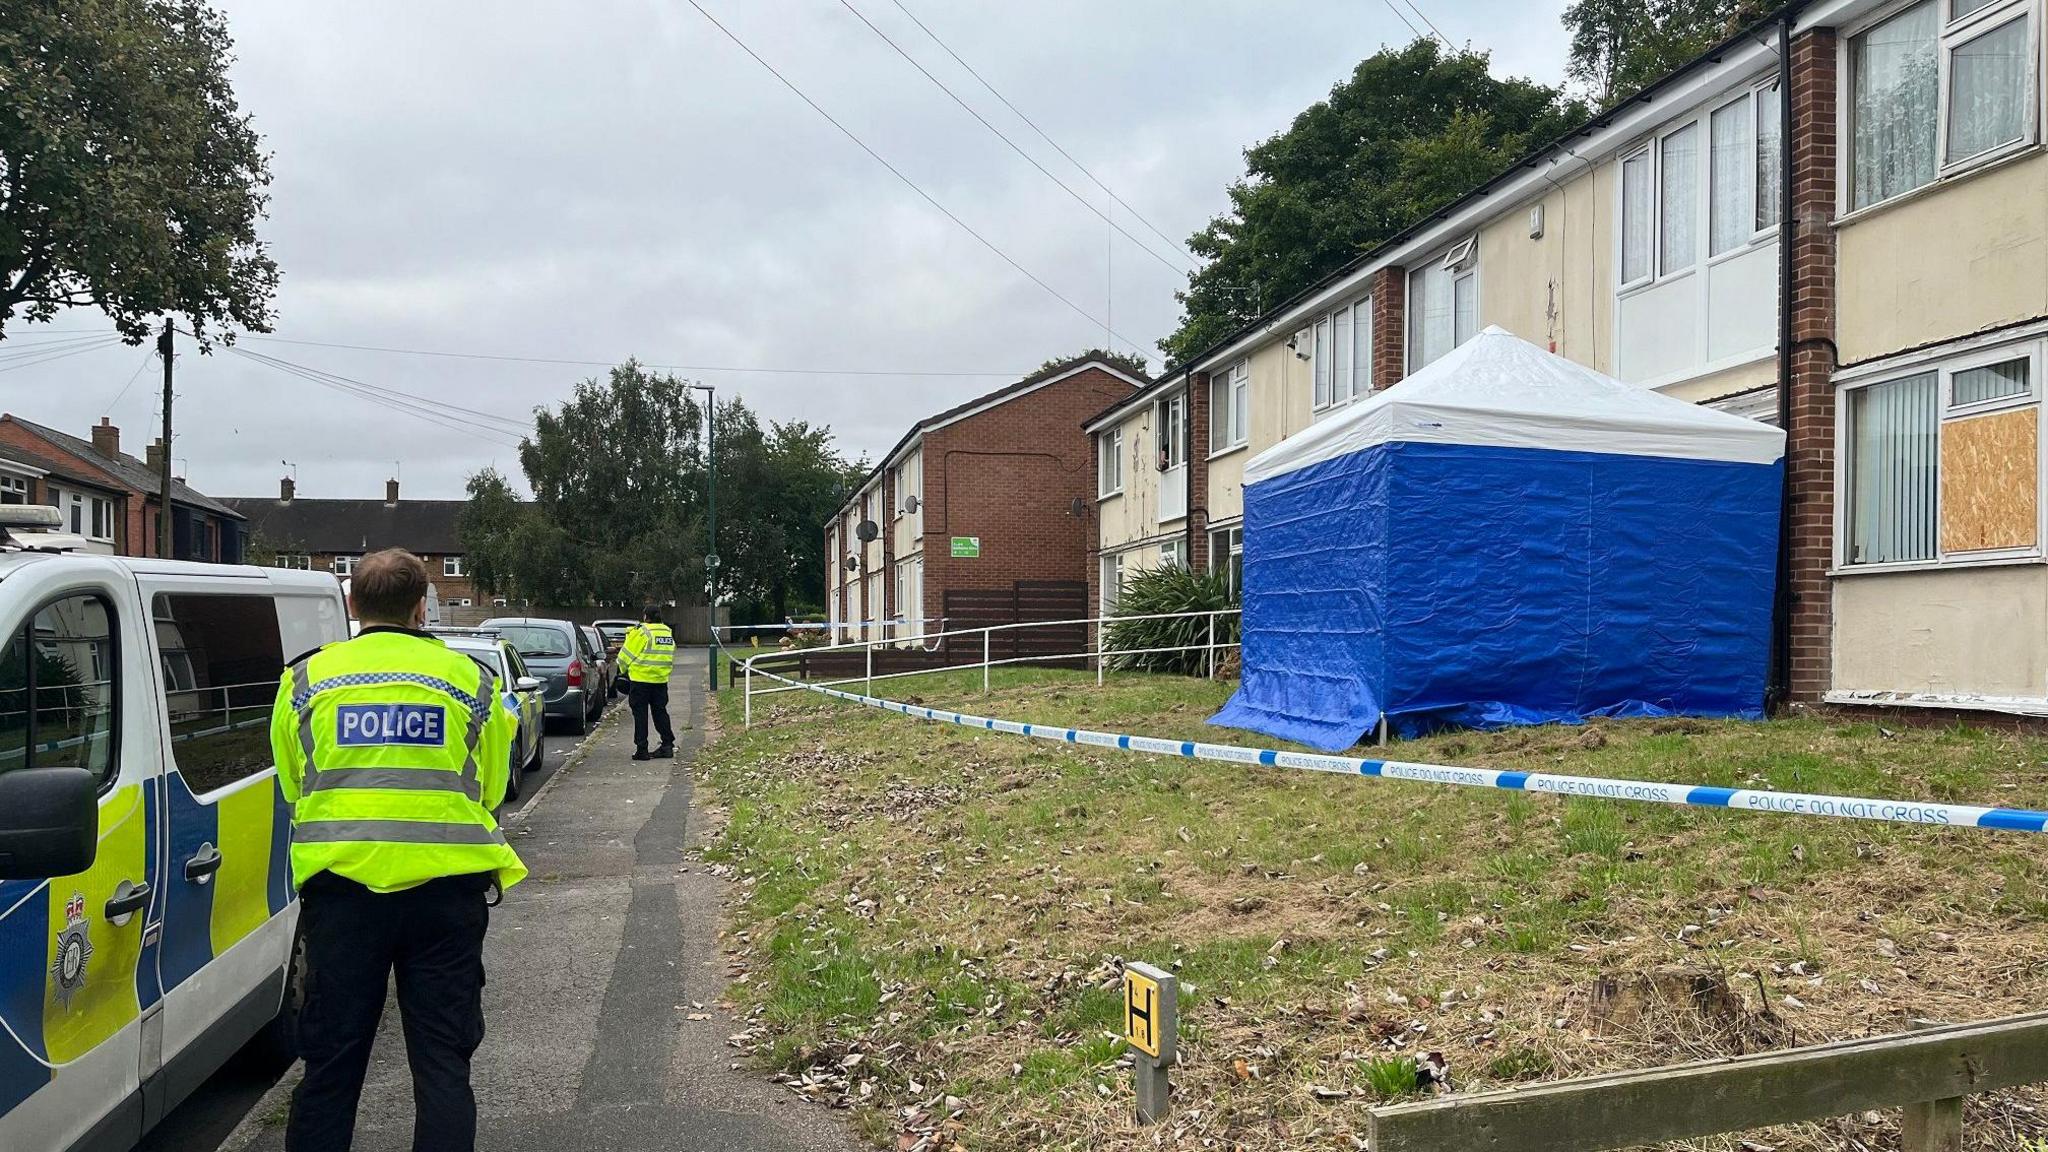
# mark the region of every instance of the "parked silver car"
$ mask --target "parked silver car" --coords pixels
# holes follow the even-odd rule
[[[545,752],[543,682],[532,675],[515,648],[501,637],[484,630],[469,631],[441,631],[436,633],[450,649],[468,655],[493,672],[506,705],[520,719],[514,741],[506,796],[509,801],[520,796],[525,775],[542,768]]]
[[[511,644],[532,674],[545,682],[543,693],[545,717],[565,724],[573,734],[586,733],[592,720],[592,702],[588,682],[590,670],[584,651],[585,643],[578,625],[563,620],[537,617],[500,617],[486,620],[481,627],[497,632]]]

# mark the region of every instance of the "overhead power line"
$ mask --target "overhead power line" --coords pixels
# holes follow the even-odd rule
[[[1100,326],[1143,356],[1147,352],[1144,346],[1110,328],[1084,308],[1032,272],[930,194],[847,127],[710,13],[698,0],[688,0],[691,6],[726,37],[841,133],[930,205],[1003,261],[1094,326]]]
[[[1012,113],[1101,190],[1117,205],[1143,224],[1191,264],[1196,259],[1177,241],[1118,196],[1097,176],[1057,142],[909,9],[899,0],[892,0],[892,4]]]
[[[143,358],[129,378],[115,395],[102,409],[103,414],[110,415],[113,409],[128,392],[155,356],[155,350],[153,346],[146,349]]]
[[[271,368],[363,400],[386,410],[419,419],[447,430],[502,447],[517,447],[517,442],[509,438],[515,431],[458,415],[474,411],[379,387],[277,358],[235,347],[229,350],[242,357]],[[502,421],[506,419],[482,413],[491,420]]]
[[[670,364],[641,361],[643,366],[666,371],[744,374],[841,376],[977,378],[1019,378],[1028,373],[1005,371],[960,371],[806,368]],[[619,361],[522,356],[471,352],[419,349],[291,339],[269,336],[242,335],[240,340],[369,352],[459,359],[583,367],[614,367]]]
[[[1447,48],[1453,47],[1451,42],[1420,8],[1415,0],[1402,0],[1430,29],[1441,43]]]
[[[1179,275],[1188,275],[1189,269],[1159,254],[1145,241],[1125,229],[1112,218],[1046,168],[952,89],[857,9],[849,0],[840,0],[841,4],[907,62],[935,85],[978,122],[1068,195],[1163,266]]]
[[[120,338],[113,336],[107,336],[77,345],[58,348],[46,345],[16,353],[11,357],[0,357],[0,373],[36,366],[73,356],[100,350],[120,343]]]
[[[1413,36],[1419,39],[1423,38],[1423,34],[1401,9],[1397,7],[1393,0],[1383,0],[1383,2],[1409,30]]]

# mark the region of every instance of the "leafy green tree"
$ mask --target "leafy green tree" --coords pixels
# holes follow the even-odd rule
[[[1760,0],[1576,0],[1565,8],[1562,18],[1571,35],[1568,75],[1590,92],[1599,104],[1606,107],[1656,80],[1762,16],[1774,5]]]
[[[496,470],[488,467],[470,476],[467,482],[468,500],[458,517],[458,534],[467,552],[466,561],[472,582],[481,591],[490,595],[510,595],[515,592],[519,555],[518,542],[528,510],[506,478]]]
[[[1301,112],[1288,129],[1246,150],[1246,176],[1230,187],[1231,208],[1189,239],[1189,249],[1208,261],[1179,295],[1184,313],[1180,327],[1160,345],[1170,361],[1183,360],[1492,176],[1512,161],[1585,117],[1585,109],[1553,88],[1525,79],[1492,77],[1485,53],[1444,49],[1434,40],[1420,39],[1366,59],[1322,101]]]
[[[68,307],[99,307],[132,343],[147,337],[152,316],[181,312],[204,344],[223,325],[267,332],[278,273],[255,229],[267,202],[268,160],[227,79],[231,45],[224,20],[201,0],[11,0],[0,7],[0,276],[0,335],[10,317],[43,322]]]
[[[1133,354],[1116,352],[1098,348],[1088,348],[1072,355],[1050,358],[1040,365],[1038,371],[1044,371],[1076,359],[1087,358],[1100,359],[1126,372],[1142,377],[1150,378],[1146,358]]]

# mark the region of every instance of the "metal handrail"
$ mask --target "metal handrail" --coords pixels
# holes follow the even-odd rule
[[[990,669],[1007,665],[1093,658],[1099,686],[1105,681],[1108,658],[1201,650],[1207,653],[1207,677],[1215,678],[1217,651],[1241,647],[1241,640],[1217,640],[1216,619],[1226,616],[1241,616],[1241,607],[1194,612],[1131,614],[1048,621],[1024,621],[939,632],[919,640],[979,635],[983,638],[981,660],[875,675],[872,668],[875,648],[901,648],[905,641],[885,639],[862,640],[789,651],[776,650],[757,653],[740,661],[744,683],[744,723],[750,726],[752,696],[808,690],[812,685],[788,685],[757,690],[752,687],[754,661],[766,658],[801,658],[813,655],[860,650],[866,655],[867,668],[863,676],[821,682],[820,686],[831,687],[859,682],[871,686],[876,681],[981,669],[984,695],[991,689]],[[1139,649],[1103,649],[1104,626],[1123,621],[1193,619],[1207,621],[1207,635],[1203,643]],[[1028,628],[1069,628],[1094,626],[1094,647],[1078,652],[993,658],[993,633]]]

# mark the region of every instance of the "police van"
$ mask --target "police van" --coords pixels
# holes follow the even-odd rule
[[[76,537],[58,534],[54,508],[0,506],[0,1149],[15,1152],[127,1149],[248,1041],[265,1033],[288,1046],[297,906],[288,858],[289,813],[279,794],[268,729],[284,661],[349,635],[339,584],[328,574],[84,554]]]

